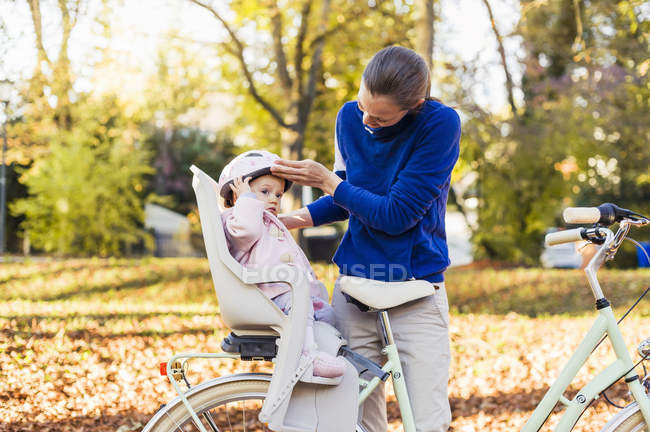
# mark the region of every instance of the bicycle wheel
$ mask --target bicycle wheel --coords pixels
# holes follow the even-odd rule
[[[601,431],[602,432],[646,432],[650,431],[646,424],[637,404],[633,403],[628,406],[609,421]]]
[[[257,419],[270,382],[270,376],[263,374],[242,374],[226,378],[208,381],[190,390],[186,395],[191,404],[206,430],[210,432],[241,431],[262,432],[270,430]],[[180,399],[176,398],[160,410],[145,427],[142,432],[161,432],[176,431],[180,432],[199,431],[190,414]]]
[[[270,375],[264,374],[239,374],[227,378],[208,381],[190,390],[186,395],[189,401],[207,432],[233,432],[237,431],[264,432],[271,431],[257,419],[270,383]],[[199,430],[181,399],[177,398],[159,410],[141,432],[194,432]],[[365,429],[358,425],[355,432],[365,432]]]

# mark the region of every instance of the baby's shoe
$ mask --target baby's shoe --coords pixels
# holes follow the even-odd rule
[[[326,378],[334,378],[342,376],[345,372],[346,366],[345,360],[341,356],[335,357],[325,352],[319,351],[314,352],[313,367],[313,375],[316,376]]]
[[[303,351],[301,362],[306,361],[306,368],[299,378],[301,382],[329,385],[337,385],[342,381],[346,367],[346,363],[343,357],[336,357],[320,351],[314,350],[309,353]]]

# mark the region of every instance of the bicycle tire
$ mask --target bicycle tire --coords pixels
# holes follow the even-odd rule
[[[635,403],[628,405],[624,410],[620,412],[607,423],[601,432],[646,432],[650,431],[646,424],[637,404]]]
[[[271,430],[258,420],[258,415],[270,383],[270,374],[236,374],[228,377],[207,381],[192,389],[185,395],[192,406],[208,432],[213,430],[208,423],[208,418],[215,423],[216,431],[239,431],[266,432]],[[144,432],[199,431],[186,407],[179,398],[175,399],[160,409],[141,431]],[[357,425],[356,432],[366,432],[361,426]]]

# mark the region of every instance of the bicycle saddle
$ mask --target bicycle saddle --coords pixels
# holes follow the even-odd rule
[[[414,300],[433,295],[435,291],[434,284],[423,280],[411,280],[400,282],[387,282],[351,276],[342,276],[338,283],[342,292],[373,309],[382,310],[392,308]]]

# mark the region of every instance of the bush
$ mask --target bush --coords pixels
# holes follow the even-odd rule
[[[32,245],[43,250],[60,254],[77,254],[120,255],[133,245],[143,241],[151,248],[152,239],[142,228],[144,216],[142,193],[143,189],[143,176],[152,170],[148,165],[148,155],[135,145],[119,140],[97,140],[96,136],[79,129],[62,133],[59,141],[51,143],[51,152],[45,157],[35,161],[31,168],[24,171],[20,181],[28,187],[29,197],[15,201],[9,208],[14,215],[24,215],[26,219],[21,226],[29,236]]]

